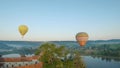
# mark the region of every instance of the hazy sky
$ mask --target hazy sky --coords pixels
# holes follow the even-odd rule
[[[75,40],[75,37],[76,33],[81,32],[87,32],[89,35],[89,40],[114,39],[120,39],[120,0],[0,0],[0,40],[23,40],[42,41],[63,40]],[[29,31],[28,32],[23,39],[21,37],[18,31],[18,26],[22,24],[24,24],[28,26],[29,27]]]

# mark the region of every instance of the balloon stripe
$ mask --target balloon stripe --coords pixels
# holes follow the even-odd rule
[[[88,37],[77,37],[77,41],[87,41],[88,39]]]

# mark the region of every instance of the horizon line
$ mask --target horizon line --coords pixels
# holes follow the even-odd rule
[[[42,40],[44,41],[40,40],[0,40],[1,41],[26,41],[30,42],[28,41],[33,42],[44,42],[57,41],[77,41],[75,40]],[[120,40],[120,39],[97,39],[95,40],[87,40],[90,41],[99,41],[102,40],[100,41],[104,40],[102,41],[114,40]]]

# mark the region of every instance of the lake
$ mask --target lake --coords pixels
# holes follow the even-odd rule
[[[120,68],[120,61],[109,60],[105,60],[104,58],[104,60],[101,58],[96,58],[89,56],[83,56],[83,59],[86,65],[86,68]]]

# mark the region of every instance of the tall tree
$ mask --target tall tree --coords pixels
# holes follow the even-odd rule
[[[76,68],[74,62],[76,62],[77,59],[80,61],[76,63],[78,64],[82,64],[84,63],[80,62],[81,60],[80,59],[82,58],[79,58],[81,56],[79,54],[74,53],[70,53],[70,51],[63,46],[56,46],[55,44],[49,43],[45,43],[41,45],[38,49],[35,54],[37,55],[41,55],[40,59],[39,59],[42,63],[43,61],[44,66],[43,64],[43,68]],[[81,67],[79,68],[83,68],[85,67]],[[76,54],[75,56],[73,55]],[[78,58],[78,54],[79,56]]]

